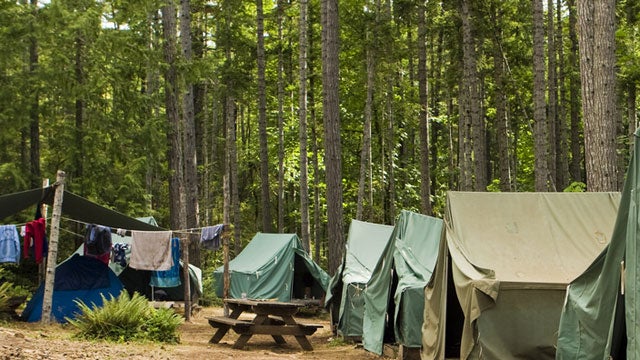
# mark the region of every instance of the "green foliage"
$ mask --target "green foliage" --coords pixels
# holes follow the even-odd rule
[[[582,182],[572,182],[569,186],[564,189],[563,188],[563,192],[585,192],[586,190],[586,184]]]
[[[67,318],[67,321],[78,329],[76,336],[85,339],[102,339],[115,342],[132,341],[150,341],[168,343],[179,343],[179,337],[177,330],[182,321],[181,317],[169,309],[154,309],[145,297],[135,293],[131,298],[125,290],[120,295],[116,298],[107,299],[103,297],[103,307],[98,307],[94,305],[90,306],[79,300],[75,301],[81,309],[81,314],[74,319]]]

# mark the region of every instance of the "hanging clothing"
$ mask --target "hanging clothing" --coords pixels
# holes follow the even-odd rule
[[[115,243],[112,248],[112,252],[111,261],[123,267],[127,267],[126,251],[130,248],[129,244],[123,243]]]
[[[156,287],[175,287],[181,285],[180,276],[180,242],[179,238],[171,238],[171,252],[173,264],[170,270],[164,271],[152,271],[150,281],[150,285]]]
[[[45,218],[39,218],[25,224],[25,232],[23,248],[23,258],[29,258],[31,248],[31,253],[37,264],[41,263],[43,259],[43,253],[45,253],[46,245],[45,231],[46,227],[46,222]]]
[[[220,224],[213,226],[209,226],[202,228],[200,240],[200,246],[208,250],[216,251],[220,248],[221,244],[221,235],[224,228],[224,224]]]
[[[88,224],[86,227],[84,243],[85,247],[85,254],[94,256],[95,257],[102,256],[106,254],[109,258],[112,244],[111,228],[105,226],[92,224]]]
[[[129,264],[130,267],[141,270],[150,270],[163,271],[170,270],[173,263],[171,252],[171,231],[131,231],[132,236],[131,245],[131,254]]]
[[[20,242],[16,225],[2,225],[0,228],[0,263],[18,263],[20,258]]]

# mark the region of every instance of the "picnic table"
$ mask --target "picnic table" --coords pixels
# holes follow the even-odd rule
[[[242,349],[253,335],[262,334],[271,335],[275,342],[279,344],[286,343],[284,335],[293,336],[304,350],[311,351],[313,348],[307,337],[323,325],[298,323],[293,317],[303,305],[299,303],[246,299],[223,299],[231,311],[228,316],[206,317],[212,327],[217,329],[209,343],[219,343],[227,332],[232,329],[240,335],[233,345],[234,349]],[[254,318],[250,320],[238,319],[243,312],[251,312],[255,314]]]

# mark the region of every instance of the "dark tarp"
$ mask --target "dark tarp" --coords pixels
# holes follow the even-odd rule
[[[104,207],[82,197],[65,190],[63,196],[62,209],[62,213],[75,220],[87,223],[93,223],[116,228],[145,231],[154,231],[165,230],[160,227],[143,222],[113,210]],[[55,191],[55,187],[51,186],[46,188],[39,188],[0,196],[0,220],[13,215],[31,206],[36,205],[41,202],[52,205]]]

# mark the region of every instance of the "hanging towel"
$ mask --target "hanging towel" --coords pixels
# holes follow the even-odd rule
[[[132,231],[131,252],[129,266],[135,269],[144,270],[148,270],[165,271],[170,269],[173,264],[171,253],[171,231]]]
[[[29,250],[32,249],[32,253],[36,263],[40,264],[43,259],[43,253],[46,253],[47,249],[45,236],[46,222],[45,218],[40,218],[27,223],[26,225],[23,248],[23,258],[29,258]]]
[[[214,251],[218,250],[221,244],[221,235],[224,228],[224,224],[219,224],[214,226],[209,226],[202,228],[201,236],[200,241],[200,246],[208,250]]]
[[[20,258],[20,242],[16,225],[2,225],[0,228],[0,263],[5,263],[9,262],[14,263],[18,263]]]
[[[171,252],[173,264],[170,270],[164,271],[152,271],[150,281],[150,285],[156,287],[175,287],[181,285],[180,276],[180,242],[179,238],[171,238]]]

